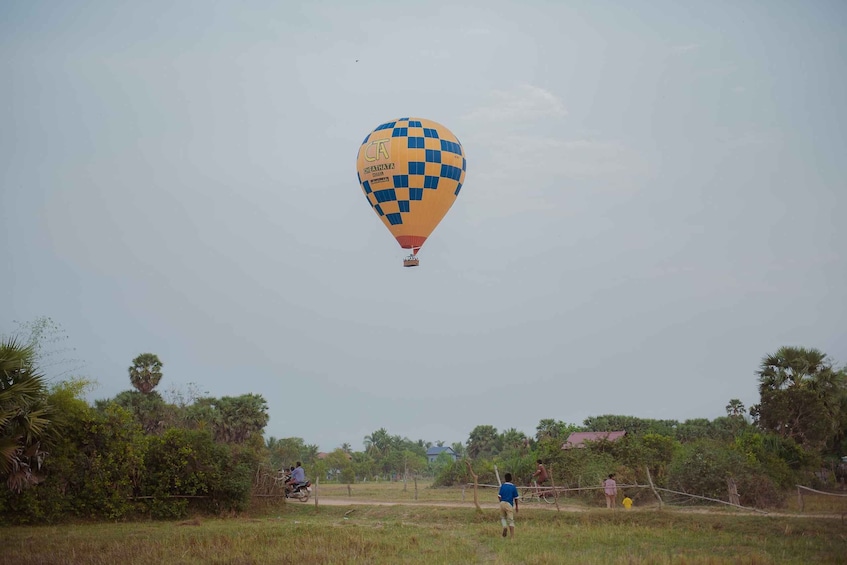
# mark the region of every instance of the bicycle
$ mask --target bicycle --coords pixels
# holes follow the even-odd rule
[[[533,480],[531,485],[523,487],[520,492],[520,502],[529,502],[534,500],[539,501],[543,501],[549,504],[553,504],[555,501],[555,494],[553,490],[538,485],[536,481]]]

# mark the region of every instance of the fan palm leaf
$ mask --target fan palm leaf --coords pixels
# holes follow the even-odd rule
[[[36,351],[32,345],[24,345],[13,337],[0,342],[0,475],[5,476],[10,489],[19,491],[27,485],[39,481],[32,471],[33,462],[39,466],[44,454],[40,440],[44,437],[50,426],[50,409],[44,402],[46,391],[45,379],[35,366]]]

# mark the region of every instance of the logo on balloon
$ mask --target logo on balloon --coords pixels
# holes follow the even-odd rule
[[[395,163],[386,163],[384,164],[379,164],[371,166],[366,167],[362,170],[366,174],[378,172],[380,171],[391,170],[395,169]]]
[[[386,159],[390,159],[387,145],[390,141],[390,139],[377,139],[370,142],[370,143],[366,148],[364,154],[365,161],[372,162],[378,160],[382,155]]]

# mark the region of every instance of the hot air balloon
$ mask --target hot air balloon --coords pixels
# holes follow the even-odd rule
[[[410,267],[419,265],[417,253],[455,201],[463,185],[466,169],[466,160],[462,144],[447,128],[433,121],[419,118],[401,118],[380,124],[365,137],[358,151],[357,166],[358,180],[370,205],[403,249],[410,249],[411,253],[404,261],[404,266]]]

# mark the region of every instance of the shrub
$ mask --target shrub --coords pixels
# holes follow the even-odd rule
[[[728,500],[727,479],[731,478],[735,480],[741,504],[759,507],[778,506],[782,504],[783,499],[774,482],[762,469],[758,463],[750,461],[732,445],[714,440],[700,440],[684,446],[670,466],[668,482],[671,489],[721,500]]]
[[[252,484],[252,472],[258,464],[258,456],[251,448],[215,442],[209,431],[196,431],[173,428],[168,430],[161,436],[150,437],[150,442],[145,458],[142,491],[144,495],[153,497],[148,505],[152,518],[178,518],[186,516],[189,501],[183,497],[198,497],[196,506],[204,510],[218,513],[246,508],[249,503]]]

